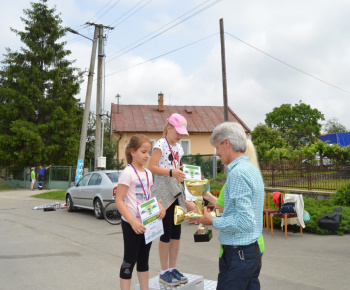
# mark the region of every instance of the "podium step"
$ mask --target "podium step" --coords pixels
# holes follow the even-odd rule
[[[159,275],[149,279],[149,290],[177,290],[175,289],[184,290],[215,290],[216,288],[217,282],[212,280],[204,280],[202,276],[185,273],[183,273],[188,279],[188,283],[179,285],[174,287],[172,287],[159,283]],[[141,285],[137,284],[135,286],[135,290],[140,290],[140,286]]]

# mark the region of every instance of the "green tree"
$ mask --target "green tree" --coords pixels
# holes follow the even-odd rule
[[[336,133],[347,132],[349,131],[344,125],[340,124],[336,118],[332,118],[332,119],[327,120],[326,125],[325,123],[323,127],[324,133],[329,134]]]
[[[110,125],[111,119],[109,116],[105,116],[102,121],[104,122],[104,126],[103,147],[103,154],[106,158],[106,169],[117,169],[117,163],[115,157],[115,156],[117,152],[118,145],[110,140]]]
[[[272,112],[267,114],[265,121],[268,127],[279,130],[292,148],[299,148],[309,143],[314,143],[320,134],[321,126],[320,121],[324,120],[324,115],[316,109],[311,108],[311,106],[303,103],[301,101],[293,106],[290,104],[283,104],[279,107],[274,108]]]
[[[38,162],[61,164],[75,164],[79,145],[79,139],[82,120],[82,108],[74,96],[78,93],[81,80],[75,73],[77,69],[73,67],[73,62],[65,58],[72,52],[64,49],[65,42],[59,42],[59,39],[65,35],[66,31],[61,25],[62,21],[59,15],[55,14],[55,9],[48,9],[47,0],[41,0],[40,3],[31,3],[31,9],[24,9],[24,17],[20,17],[25,26],[24,32],[11,27],[11,30],[19,36],[24,46],[18,51],[12,51],[8,47],[0,71],[0,164],[7,166],[25,166],[32,165]]]
[[[282,148],[287,146],[286,139],[282,138],[282,134],[279,130],[270,128],[265,124],[259,123],[254,129],[251,133],[252,141],[254,143],[260,162],[270,160],[270,154],[266,153],[273,148],[277,149]]]

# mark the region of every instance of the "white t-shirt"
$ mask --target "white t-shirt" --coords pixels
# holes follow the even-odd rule
[[[146,192],[150,192],[153,185],[153,180],[151,171],[145,168],[146,172],[141,172],[137,171],[143,185],[142,189],[139,179],[133,168],[131,166],[127,166],[123,171],[119,177],[118,184],[122,184],[129,187],[124,199],[124,202],[129,211],[137,220],[141,221],[141,217],[137,206],[147,201],[144,193],[143,188],[144,188]],[[148,175],[149,188],[147,182],[147,178],[146,171]],[[126,220],[122,217],[125,222]]]
[[[161,150],[162,155],[157,164],[158,167],[163,168],[170,169],[174,169],[175,167],[173,163],[173,158],[167,142],[165,138],[161,138],[155,143],[154,148],[157,148]],[[178,155],[178,161],[176,165],[176,167],[180,166],[180,161],[184,153],[182,146],[178,143],[174,143],[176,144],[173,146],[169,144],[173,152],[177,157]]]

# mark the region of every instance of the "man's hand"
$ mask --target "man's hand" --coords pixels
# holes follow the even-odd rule
[[[215,219],[211,216],[210,211],[210,210],[208,211],[207,207],[204,207],[203,215],[199,220],[199,222],[203,224],[204,225],[212,225],[213,223],[213,219]]]

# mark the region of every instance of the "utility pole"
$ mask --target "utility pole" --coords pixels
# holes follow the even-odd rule
[[[85,105],[84,109],[82,127],[81,132],[79,149],[77,165],[77,169],[75,179],[75,185],[83,175],[84,167],[85,152],[86,148],[87,132],[89,117],[91,98],[93,80],[95,64],[96,56],[97,41],[98,31],[97,27],[95,27],[94,38],[92,39],[80,34],[76,31],[72,29],[67,29],[69,32],[80,35],[84,37],[93,41],[88,78],[87,89],[85,101]]]
[[[227,91],[226,72],[225,50],[224,30],[224,27],[223,20],[221,17],[220,22],[220,31],[221,47],[221,51],[222,69],[222,73],[223,89],[223,93],[224,111],[224,121],[228,121],[228,110]]]
[[[103,38],[104,28],[109,29],[114,29],[111,27],[105,26],[101,24],[96,24],[87,22],[86,24],[90,25],[94,25],[98,30],[98,57],[97,80],[97,85],[96,108],[96,115],[95,138],[95,159],[94,170],[98,170],[106,167],[106,159],[102,156],[103,148],[101,151],[102,139],[102,135],[103,135],[101,123],[102,123],[102,83],[103,73],[102,75],[103,67],[103,60],[105,56],[104,53],[104,43]]]
[[[101,116],[102,110],[101,112],[102,102],[102,74],[103,56],[104,58],[103,51],[103,26],[99,25],[95,27],[97,27],[99,31],[98,42],[98,57],[97,80],[97,84],[96,107],[96,113],[95,136],[95,161],[94,170],[96,170],[101,167],[102,167],[103,164],[98,164],[101,163],[99,157],[101,157],[101,134],[102,136],[101,127]]]

